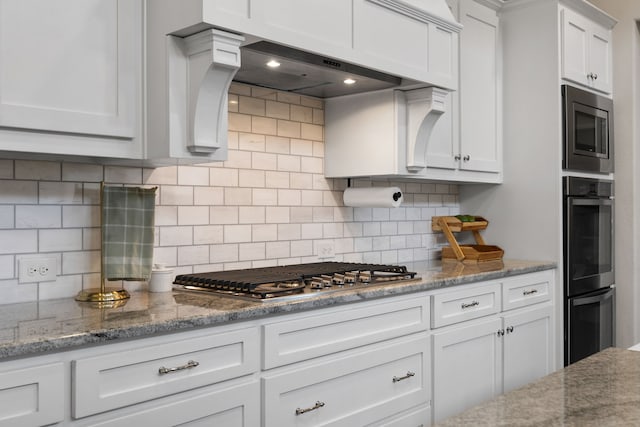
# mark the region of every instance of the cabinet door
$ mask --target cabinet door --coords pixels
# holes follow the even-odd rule
[[[553,371],[553,327],[552,318],[553,308],[551,302],[520,310],[504,316],[503,327],[505,331],[504,340],[504,351],[503,392],[507,392],[544,376]]]
[[[433,334],[433,361],[434,365],[433,380],[433,403],[434,421],[439,421],[462,411],[470,407],[492,398],[501,392],[501,368],[502,364],[501,349],[501,340],[499,333],[501,326],[501,319],[493,317],[489,319],[466,322],[461,326],[455,326],[446,328]]]
[[[131,141],[137,134],[136,120],[141,109],[142,13],[141,2],[126,0],[61,0],[54,2],[43,0],[3,0],[0,4],[0,126],[18,131],[26,129],[48,134],[52,137],[62,134],[67,136],[36,149],[23,142],[22,150],[61,154],[103,155],[97,147],[85,147],[70,139],[69,135],[91,138],[111,137],[110,146],[104,149],[107,155],[139,155],[139,145],[133,146]],[[14,146],[7,146],[3,140],[1,148],[13,150]],[[27,137],[13,135],[8,141]]]
[[[592,75],[591,81],[594,89],[607,93],[612,93],[612,80],[611,76],[612,60],[612,55],[611,34],[609,30],[600,26],[594,25],[590,34],[589,58],[590,68]]]
[[[562,17],[562,50],[561,54],[562,62],[562,72],[563,78],[588,86],[589,82],[587,76],[589,74],[588,53],[588,46],[589,40],[588,29],[590,22],[582,16],[568,9],[564,9],[561,13]]]
[[[459,155],[460,169],[485,172],[501,172],[499,145],[499,93],[498,78],[499,50],[498,17],[494,10],[481,5],[472,0],[462,0],[460,4],[460,22],[464,27],[460,34],[460,150]]]

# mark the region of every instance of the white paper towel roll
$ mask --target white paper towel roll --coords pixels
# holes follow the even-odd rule
[[[343,198],[345,206],[358,207],[398,207],[402,204],[403,196],[399,187],[379,187],[353,188],[349,187],[344,191]]]

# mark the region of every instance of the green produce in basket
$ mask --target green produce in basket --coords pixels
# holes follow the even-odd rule
[[[476,220],[476,217],[471,215],[456,215],[456,218],[460,220],[462,222],[472,222]]]

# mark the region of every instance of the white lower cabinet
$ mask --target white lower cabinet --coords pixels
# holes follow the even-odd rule
[[[555,369],[553,359],[553,306],[550,293],[553,283],[553,270],[505,279],[501,284],[503,298],[497,300],[502,309],[500,313],[461,322],[433,330],[433,407],[434,421],[437,422],[505,392],[515,389],[550,373]],[[432,296],[432,304],[442,301],[460,301],[459,310],[483,310],[482,303],[469,308],[467,299],[474,300],[473,294],[481,295],[482,285],[472,289],[454,292],[450,291]],[[470,294],[459,300],[460,292]],[[466,316],[472,318],[472,314],[467,312]],[[495,285],[488,284],[488,289]]]
[[[467,408],[473,406],[489,399],[500,393],[501,369],[502,358],[499,332],[502,324],[500,319],[496,317],[467,322],[463,325],[446,328],[433,334],[434,385],[433,400],[434,421],[439,421],[458,413]]]
[[[354,352],[349,352],[336,357],[331,357],[263,375],[264,404],[263,409],[265,416],[264,423],[265,427],[330,425],[335,426],[346,426],[367,425],[418,405],[428,403],[430,396],[430,365],[429,340],[426,331],[405,337],[365,347]]]
[[[64,374],[64,364],[60,362],[22,366],[20,362],[8,362],[0,366],[0,425],[8,427],[46,425],[64,421],[64,404],[66,400],[63,391],[65,387]]]

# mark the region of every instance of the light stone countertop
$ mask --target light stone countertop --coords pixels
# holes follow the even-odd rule
[[[505,260],[471,264],[464,264],[455,262],[406,264],[409,271],[416,271],[421,279],[415,281],[366,287],[294,300],[258,302],[228,298],[205,293],[178,291],[163,293],[136,292],[122,307],[107,309],[96,309],[88,303],[77,302],[71,298],[16,304],[0,305],[0,360],[73,349],[86,345],[105,343],[120,339],[145,337],[160,333],[176,332],[193,328],[212,326],[238,321],[248,320],[354,302],[466,284],[556,268],[553,262]]]
[[[584,427],[640,426],[640,352],[613,348],[609,348],[521,388],[502,395],[491,401],[477,406],[439,423],[434,427],[487,426],[507,426],[511,427],[542,426]]]

